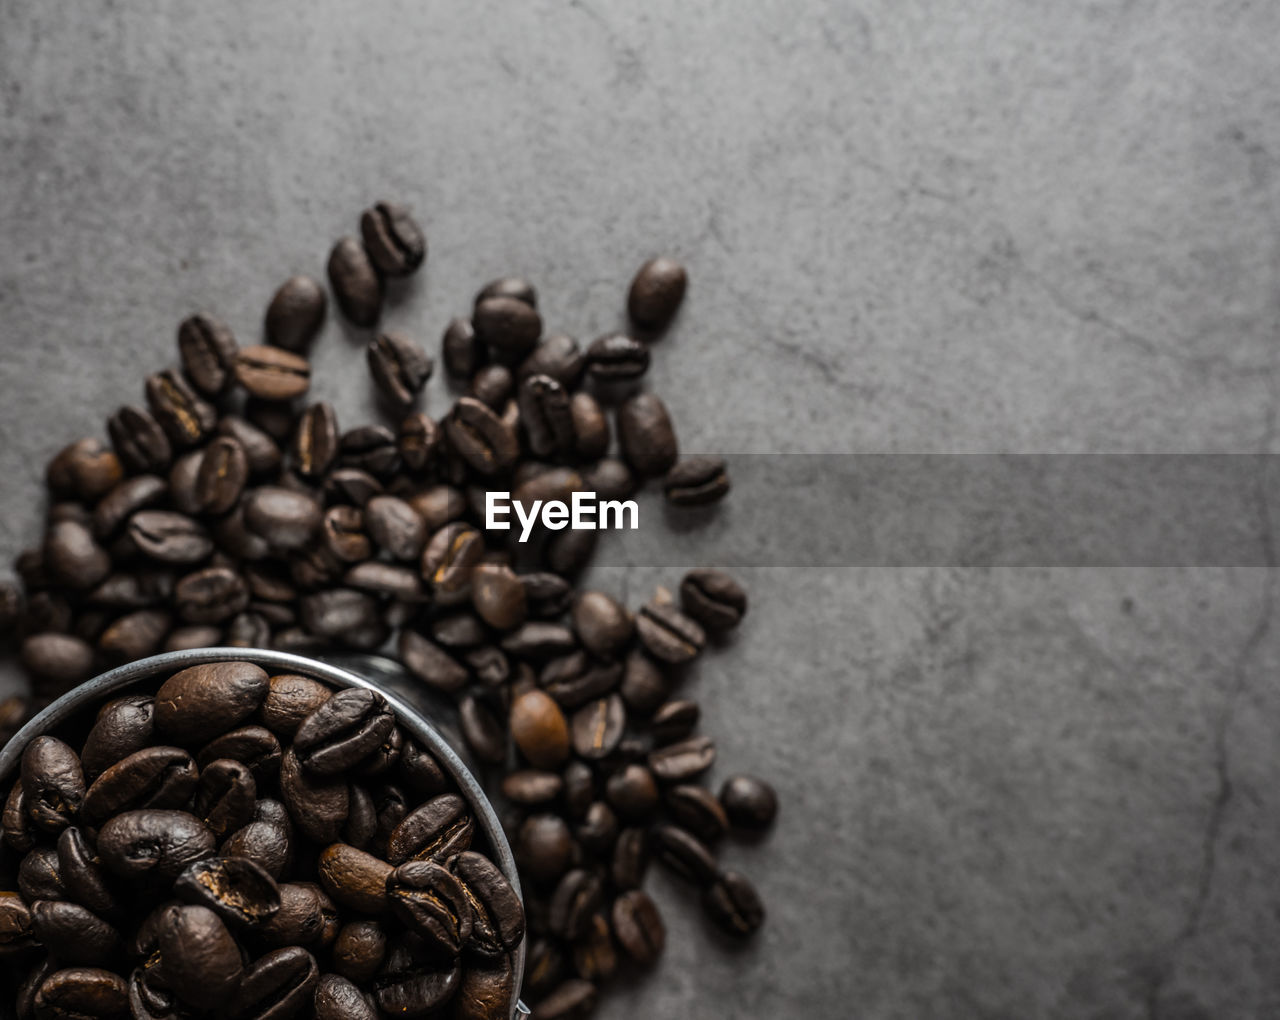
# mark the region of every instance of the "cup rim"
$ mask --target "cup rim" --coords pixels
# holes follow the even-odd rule
[[[90,707],[104,703],[112,695],[138,683],[193,666],[230,661],[249,661],[276,675],[285,672],[303,674],[338,687],[354,687],[372,690],[383,696],[396,715],[399,724],[439,760],[477,816],[477,820],[497,858],[497,863],[523,905],[524,900],[514,855],[498,816],[484,789],[451,746],[422,713],[388,689],[349,670],[294,653],[263,649],[222,646],[158,653],[112,669],[98,675],[55,699],[23,725],[0,750],[0,783],[7,781],[20,764],[22,753],[35,737],[47,734]],[[512,1017],[528,1015],[520,999],[528,933],[512,953],[515,979]]]

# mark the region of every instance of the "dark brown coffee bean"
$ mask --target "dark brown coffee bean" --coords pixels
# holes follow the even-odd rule
[[[511,372],[505,365],[491,364],[480,367],[471,378],[468,390],[468,394],[486,405],[496,413],[502,413],[515,389],[515,381]]]
[[[166,471],[172,458],[172,448],[164,431],[149,413],[135,406],[121,407],[107,422],[112,444],[122,463],[131,471],[160,473]]]
[[[339,435],[336,413],[330,404],[322,402],[308,406],[302,413],[292,437],[291,451],[295,468],[305,479],[318,479],[328,471],[338,455]]]
[[[729,826],[728,818],[721,804],[711,792],[700,786],[682,784],[673,788],[666,796],[666,805],[671,815],[679,825],[706,843],[712,843],[724,836]]]
[[[575,837],[584,849],[599,856],[605,856],[611,851],[618,834],[618,819],[612,809],[604,801],[596,801],[591,804],[582,820],[574,831]]]
[[[700,716],[700,708],[696,702],[684,699],[677,699],[664,703],[655,711],[650,724],[654,743],[659,746],[670,744],[683,740],[691,734],[698,724]]]
[[[400,631],[398,642],[399,658],[410,672],[436,690],[449,694],[457,693],[465,686],[469,679],[466,669],[433,642],[412,630],[405,628]]]
[[[542,321],[535,307],[518,298],[498,295],[484,298],[477,302],[473,313],[472,322],[477,338],[504,357],[513,360],[522,358],[533,350],[542,334]]]
[[[273,947],[302,946],[318,946],[324,941],[327,922],[326,913],[333,905],[318,885],[302,882],[285,882],[278,885],[281,906],[278,911],[257,928],[256,936],[265,945]]]
[[[559,382],[547,375],[537,374],[526,377],[520,384],[518,400],[521,422],[525,428],[531,450],[537,457],[570,451],[575,443],[574,426],[569,395]]]
[[[711,456],[695,456],[682,459],[666,473],[663,484],[664,493],[669,503],[680,506],[698,506],[717,502],[729,492],[730,482],[724,458]]]
[[[310,365],[305,358],[276,346],[257,345],[243,348],[238,353],[235,366],[235,375],[238,382],[251,396],[267,401],[277,402],[288,401],[307,393],[310,380]],[[279,430],[270,429],[261,419],[254,422],[280,440]],[[287,426],[283,434],[287,436],[289,430]]]
[[[514,802],[528,806],[543,806],[553,803],[560,795],[564,786],[562,777],[554,772],[532,769],[523,769],[509,773],[503,778],[501,786],[503,795]]]
[[[363,983],[369,981],[377,973],[386,957],[388,943],[387,934],[379,922],[368,920],[356,920],[346,923],[340,931],[332,949],[333,967],[336,972],[350,981]]]
[[[382,280],[365,248],[357,239],[348,236],[338,240],[331,251],[327,266],[329,282],[339,306],[345,316],[356,326],[371,327],[380,317],[383,295]]]
[[[219,759],[212,762],[201,771],[193,809],[218,839],[222,839],[246,825],[252,820],[257,797],[256,782],[250,769],[241,762],[228,759]]]
[[[343,843],[333,843],[320,854],[318,865],[319,880],[323,888],[336,903],[363,914],[375,915],[383,913],[392,905],[388,895],[388,887],[393,870],[392,866],[368,853]]]
[[[323,521],[320,505],[311,497],[282,487],[264,486],[247,493],[244,510],[244,520],[247,527],[277,549],[284,550],[300,549],[307,545],[319,530]]]
[[[573,393],[570,402],[570,411],[575,439],[574,453],[582,459],[592,461],[601,457],[607,452],[611,438],[609,422],[599,402],[591,394],[584,392]]]
[[[249,602],[249,591],[242,577],[228,567],[209,567],[181,577],[175,586],[174,598],[180,616],[189,623],[202,624],[219,623],[243,611]]]
[[[474,820],[465,802],[455,794],[445,794],[434,798],[404,816],[390,834],[387,846],[387,859],[394,865],[399,865],[412,858],[441,861],[469,849],[475,829]]]
[[[664,329],[674,317],[685,295],[687,284],[687,274],[683,266],[673,258],[663,256],[649,260],[640,268],[633,279],[628,296],[628,313],[635,323],[645,329],[655,331]]]
[[[79,811],[86,792],[85,781],[80,759],[69,745],[52,736],[38,736],[28,744],[22,755],[21,774],[25,810],[29,819],[39,830],[56,835],[72,822]]]
[[[524,622],[527,610],[526,590],[520,579],[508,566],[500,564],[480,563],[472,570],[470,578],[472,603],[479,616],[488,624],[498,630],[511,630]]]
[[[410,275],[420,267],[426,257],[427,245],[422,229],[405,206],[388,202],[379,202],[363,212],[361,218],[361,233],[365,249],[370,259],[381,273],[387,276],[398,277]]]
[[[449,324],[442,337],[442,357],[446,372],[455,379],[470,379],[485,361],[486,356],[483,346],[476,337],[471,321],[464,318],[455,318]]]
[[[352,567],[344,574],[343,581],[348,587],[378,595],[388,595],[400,600],[405,605],[421,602],[425,596],[425,590],[416,571],[411,567],[377,561],[368,561]]]
[[[262,704],[268,691],[267,674],[259,667],[249,662],[221,662],[193,666],[176,673],[162,684],[156,694],[154,720],[158,733],[181,746],[200,746],[245,722]]]
[[[472,909],[472,930],[469,946],[482,955],[492,957],[515,948],[524,937],[526,925],[524,911],[519,898],[506,878],[495,864],[482,854],[467,851],[450,858],[448,868],[460,882]]]
[[[223,856],[248,858],[259,864],[274,879],[280,879],[292,858],[293,850],[292,827],[285,809],[278,801],[260,800],[256,806],[254,820],[230,836],[223,844],[220,852]]]
[[[634,889],[624,893],[615,900],[612,910],[612,925],[619,944],[630,957],[642,966],[651,966],[662,952],[665,945],[665,928],[658,910],[652,899],[642,890]]]
[[[358,563],[369,558],[373,552],[373,545],[364,530],[364,512],[355,507],[341,504],[330,507],[324,514],[322,522],[322,539],[325,550],[342,563]]]
[[[593,554],[598,541],[599,531],[593,530],[568,528],[556,533],[548,544],[546,551],[547,564],[554,571],[566,576],[575,576],[584,569]]]
[[[193,863],[180,874],[174,883],[174,894],[186,902],[208,908],[230,925],[242,927],[256,927],[266,922],[279,911],[281,904],[279,888],[271,875],[257,862],[243,857],[210,857]]]
[[[93,674],[94,650],[85,640],[67,634],[49,633],[38,633],[24,639],[20,653],[23,664],[36,678],[60,686],[70,686],[88,679]]]
[[[615,663],[602,664],[588,659],[585,653],[580,651],[551,661],[545,666],[538,677],[538,683],[563,709],[571,711],[580,708],[589,702],[606,696],[617,687],[621,674],[621,667]]]
[[[250,725],[230,731],[216,738],[201,749],[196,756],[196,763],[202,769],[218,759],[230,759],[241,763],[249,768],[260,788],[275,779],[278,774],[283,752],[279,741],[271,731],[261,726]],[[260,711],[265,712],[266,702]]]
[[[519,448],[515,430],[501,419],[487,406],[474,398],[464,397],[458,400],[453,410],[445,420],[445,431],[451,446],[473,468],[484,476],[507,470],[518,456]]]
[[[447,789],[450,784],[442,767],[434,756],[411,740],[405,740],[397,766],[397,772],[401,782],[413,793],[421,798],[433,797]]]
[[[719,633],[731,629],[737,625],[747,610],[747,593],[735,580],[723,571],[709,568],[698,568],[687,573],[680,583],[680,594],[682,607],[686,613],[711,631]]]
[[[239,444],[245,455],[250,475],[261,476],[275,473],[279,469],[281,462],[281,451],[275,440],[264,431],[241,417],[234,415],[224,415],[219,421],[217,429],[218,434],[233,439]]]
[[[46,846],[39,846],[28,852],[19,865],[17,879],[17,886],[24,899],[31,904],[41,900],[60,901],[67,899],[67,892],[59,872],[59,862],[56,850]]]
[[[618,958],[614,947],[613,936],[608,919],[602,914],[595,914],[592,919],[582,940],[574,947],[573,956],[575,969],[583,979],[598,982],[609,980],[616,972],[618,967]]]
[[[125,1017],[129,1012],[127,985],[120,976],[108,970],[89,967],[69,967],[50,974],[39,986],[32,1000],[33,1015],[38,1020],[88,1020]]]
[[[317,775],[338,775],[357,766],[388,737],[396,722],[384,698],[376,692],[361,688],[348,688],[335,693],[311,712],[298,727],[293,740],[293,749],[304,768]]]
[[[573,651],[577,643],[573,633],[567,626],[541,621],[530,621],[505,636],[502,640],[502,648],[511,654],[537,661],[542,661]]]
[[[703,905],[709,916],[726,932],[741,937],[746,937],[757,931],[764,921],[765,911],[755,886],[742,874],[732,871],[724,871],[718,878],[703,894]]]
[[[369,628],[378,623],[378,605],[375,599],[365,593],[349,589],[338,588],[314,593],[303,598],[300,604],[300,613],[303,623],[311,633],[328,638],[349,638],[352,633]]]
[[[322,285],[312,278],[305,276],[293,276],[284,282],[272,298],[265,315],[265,334],[270,344],[298,353],[306,351],[323,324],[327,305],[327,295]]]
[[[367,348],[367,360],[371,374],[379,390],[386,399],[397,406],[406,407],[416,400],[433,371],[434,363],[418,343],[400,332],[386,332],[376,335]]]
[[[88,437],[76,441],[63,448],[47,465],[45,477],[49,489],[55,496],[90,501],[98,499],[118,484],[123,479],[123,467],[116,453],[106,448],[98,438]]]
[[[535,1001],[549,993],[561,983],[566,973],[566,965],[565,956],[557,940],[540,936],[532,941],[527,951],[522,989],[522,994]]]
[[[607,382],[635,379],[641,376],[648,370],[650,359],[649,348],[643,343],[620,332],[599,336],[586,349],[586,367],[589,374],[596,380]]]
[[[386,427],[379,425],[364,425],[349,430],[340,437],[340,454],[343,465],[366,471],[380,478],[387,478],[399,468],[399,452],[395,435]]]
[[[85,775],[92,781],[110,766],[131,754],[148,746],[153,742],[154,699],[149,695],[127,695],[107,702],[99,709],[95,722],[84,743],[81,757]]]
[[[426,537],[426,527],[422,519],[409,503],[394,496],[380,495],[370,499],[363,511],[365,529],[379,547],[395,559],[409,561],[416,559],[421,553]]]
[[[455,996],[461,980],[462,970],[460,962],[432,959],[419,942],[406,940],[405,944],[395,946],[389,955],[383,974],[376,979],[374,985],[374,997],[384,1016],[415,1018],[436,1015],[441,1008]],[[341,1016],[352,1016],[351,1012]]]
[[[303,768],[296,754],[291,748],[285,754],[281,762],[280,783],[282,798],[295,824],[303,835],[317,843],[326,844],[338,841],[349,812],[350,796],[348,784],[343,780],[311,774]]]
[[[715,760],[715,743],[710,737],[698,736],[654,750],[648,757],[648,764],[654,775],[664,783],[685,783],[710,768]]]
[[[559,616],[568,609],[572,600],[572,586],[565,578],[549,572],[523,574],[519,577],[525,592],[529,615],[538,618],[550,618]]]
[[[504,277],[489,281],[477,294],[474,301],[475,307],[487,299],[497,297],[513,298],[526,304],[530,307],[536,309],[538,303],[536,290],[532,283],[525,279],[517,277]]]
[[[514,1010],[516,977],[512,957],[508,954],[494,959],[471,963],[464,969],[458,990],[451,1004],[452,1020],[506,1020]]]
[[[444,435],[443,430],[434,420],[424,413],[416,412],[408,414],[402,421],[398,433],[398,449],[402,462],[408,470],[418,472],[425,471],[434,464],[439,455]]]
[[[208,315],[196,314],[185,319],[178,327],[177,341],[184,372],[194,386],[206,396],[216,396],[223,391],[229,381],[238,346],[231,331],[224,323]]]
[[[535,814],[526,819],[521,826],[517,837],[515,851],[522,875],[526,875],[535,882],[546,884],[554,883],[569,869],[574,855],[574,841],[567,824],[559,816],[552,814]]]
[[[650,836],[653,853],[659,861],[679,876],[699,886],[708,886],[715,880],[718,869],[712,852],[706,845],[691,833],[675,825],[661,824],[653,828]]]
[[[550,923],[552,931],[562,938],[572,941],[582,938],[591,922],[591,918],[600,905],[603,892],[601,880],[592,873],[582,869],[576,869],[565,874],[557,886],[551,901],[550,912]]]
[[[609,803],[622,817],[639,821],[647,819],[657,808],[659,797],[657,786],[652,772],[642,764],[630,763],[611,775],[606,782],[606,796]]]
[[[599,499],[623,499],[635,492],[636,480],[624,461],[611,457],[604,457],[594,464],[584,469],[582,473],[585,490],[595,491]]]
[[[536,768],[555,769],[564,763],[570,751],[570,736],[567,722],[558,704],[542,690],[531,690],[522,695],[512,704],[509,723],[512,738],[522,754]]]
[[[489,702],[471,694],[465,694],[459,702],[459,722],[463,737],[471,751],[482,761],[490,764],[499,765],[505,761],[507,753],[507,737],[506,726]]]
[[[540,1020],[586,1020],[594,1013],[598,999],[598,994],[595,986],[591,981],[580,979],[572,979],[563,983],[551,994],[535,1003],[533,1016]]]
[[[627,828],[620,832],[615,843],[610,868],[610,876],[615,886],[621,890],[637,889],[643,881],[649,859],[647,834],[643,828]]]
[[[122,911],[120,902],[112,891],[104,869],[85,835],[77,827],[69,827],[60,834],[57,846],[58,874],[70,898],[98,914],[107,917],[114,917]]]
[[[706,635],[701,625],[669,604],[655,599],[641,607],[636,619],[636,630],[645,649],[656,658],[671,664],[681,664],[696,658],[706,644]]]
[[[266,727],[281,737],[291,739],[304,719],[328,699],[333,692],[323,684],[310,678],[291,674],[283,674],[270,678],[267,693],[260,710],[261,720]]]
[[[13,785],[4,805],[3,816],[3,827],[4,841],[17,852],[25,853],[33,848],[37,837],[34,824],[26,810],[25,795],[20,777]]]
[[[623,735],[627,721],[625,707],[620,697],[615,694],[595,701],[579,709],[573,717],[572,730],[572,739],[575,752],[581,757],[588,760],[597,760],[607,757],[614,752]]]
[[[395,915],[434,951],[450,956],[457,956],[471,937],[473,922],[471,902],[458,879],[443,865],[430,861],[409,861],[388,873],[385,894]]]
[[[176,449],[181,449],[201,443],[213,430],[217,422],[216,409],[196,393],[180,372],[167,370],[147,377],[145,384],[145,394],[150,411]]]
[[[433,590],[439,603],[451,597],[464,598],[474,570],[484,553],[484,540],[479,531],[464,522],[454,520],[431,536],[422,552],[419,572]]]
[[[187,752],[175,747],[152,746],[135,752],[105,770],[87,790],[80,812],[81,823],[91,827],[98,827],[109,818],[124,811],[152,808],[167,809],[185,807],[195,791],[198,779],[196,763]]]
[[[166,569],[145,568],[135,572],[111,574],[87,596],[87,602],[91,605],[117,610],[148,608],[160,606],[171,597],[175,579],[174,574]],[[46,593],[37,593],[32,599],[29,608],[36,606],[41,597],[48,597]],[[41,629],[54,629],[54,624],[46,622]]]
[[[568,763],[563,772],[565,806],[569,819],[582,819],[596,796],[595,776],[590,766],[583,762],[575,760]]]
[[[629,465],[642,476],[650,477],[663,475],[675,465],[678,457],[678,445],[672,422],[665,406],[659,398],[649,393],[639,393],[626,400],[618,411],[618,432],[623,455]]]
[[[205,906],[173,906],[166,907],[158,924],[158,945],[165,982],[185,1003],[202,1008],[209,1002],[225,1001],[238,988],[243,976],[240,950],[220,918]]]
[[[227,646],[241,648],[258,648],[267,646],[271,639],[271,626],[262,614],[255,612],[240,612],[228,622],[224,636],[224,642]]]
[[[91,530],[86,524],[74,521],[62,521],[51,525],[46,533],[43,549],[43,563],[50,577],[56,584],[78,590],[93,588],[108,576],[111,569],[111,561],[106,551],[96,541]]]
[[[316,959],[303,948],[294,946],[278,949],[265,954],[245,969],[243,977],[230,1003],[230,1016],[255,1020],[278,1020],[303,1013],[309,1006],[320,978]]]
[[[206,529],[190,517],[169,511],[148,509],[137,512],[128,520],[127,533],[134,546],[144,555],[162,563],[180,565],[190,565],[205,559],[213,551],[214,545]]]
[[[186,811],[146,809],[117,814],[104,823],[99,832],[97,843],[98,854],[107,870],[122,878],[141,880],[150,876],[161,882],[171,882],[192,863],[214,855],[216,843],[214,835],[201,820]]]
[[[496,688],[503,686],[509,681],[511,674],[511,664],[506,655],[498,648],[491,646],[482,647],[466,651],[463,655],[463,659],[476,682],[487,687]]]
[[[616,600],[604,593],[596,591],[588,591],[579,595],[574,605],[572,616],[574,627],[583,646],[591,653],[601,658],[608,659],[618,654],[631,639],[634,623],[631,614]]]
[[[770,826],[776,816],[778,805],[777,796],[773,788],[762,780],[746,775],[735,775],[725,781],[720,792],[720,801],[731,823],[736,826],[749,829],[762,829]]]
[[[152,474],[142,474],[122,481],[103,497],[93,511],[93,530],[99,540],[108,539],[115,535],[124,522],[136,512],[154,506],[163,501],[168,494],[168,486],[164,479]]]

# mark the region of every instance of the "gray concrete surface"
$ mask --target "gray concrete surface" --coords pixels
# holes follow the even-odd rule
[[[251,338],[274,285],[291,271],[320,272],[328,244],[373,196],[400,196],[421,211],[432,240],[428,267],[387,318],[431,340],[485,278],[520,271],[539,283],[549,324],[587,337],[616,324],[630,271],[659,249],[684,257],[694,277],[685,313],[656,356],[651,381],[674,409],[686,447],[717,451],[1275,452],[1279,298],[1280,6],[1239,0],[739,2],[290,2],[45,4],[12,0],[0,6],[0,552],[6,560],[37,535],[40,509],[29,494],[47,456],[140,391],[139,375],[172,359],[174,324],[194,307],[212,308]],[[786,800],[774,837],[726,855],[759,879],[772,919],[753,946],[736,952],[706,937],[676,888],[658,883],[671,931],[657,975],[608,996],[601,1017],[1250,1018],[1280,1014],[1280,692],[1274,580],[1267,570],[778,569],[746,571],[755,599],[743,632],[694,679],[722,765],[774,777]],[[317,390],[353,422],[368,402],[357,333],[330,324],[317,349]],[[599,583],[638,595],[675,572],[625,565],[599,571]]]

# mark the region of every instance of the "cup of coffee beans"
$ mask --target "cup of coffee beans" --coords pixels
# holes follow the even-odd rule
[[[8,793],[0,826],[0,951],[5,967],[5,1016],[24,1018],[318,1018],[438,1017],[453,1020],[506,1020],[528,1012],[518,1001],[524,968],[526,922],[515,858],[493,808],[471,773],[419,710],[360,676],[287,652],[218,648],[160,654],[116,669],[81,686],[37,714],[0,752],[0,773]]]

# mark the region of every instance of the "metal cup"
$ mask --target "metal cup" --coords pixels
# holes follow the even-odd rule
[[[511,848],[490,801],[459,754],[467,755],[448,703],[421,685],[413,683],[398,662],[380,656],[358,653],[335,653],[322,661],[293,654],[259,649],[210,648],[162,653],[108,671],[65,694],[31,719],[0,751],[0,782],[17,772],[25,746],[37,736],[58,730],[65,722],[136,686],[163,682],[169,675],[191,666],[229,660],[254,662],[272,675],[287,673],[305,675],[335,687],[363,687],[384,695],[404,731],[435,756],[473,810],[477,822],[495,856],[495,861],[519,897],[523,897]],[[530,1015],[529,1009],[518,999],[524,967],[525,945],[523,940],[514,953],[516,1003],[512,1013],[513,1020]],[[13,1002],[1,1002],[0,1018],[13,1016]]]

